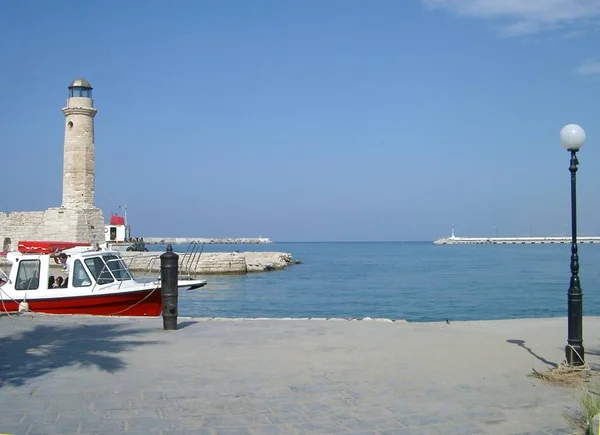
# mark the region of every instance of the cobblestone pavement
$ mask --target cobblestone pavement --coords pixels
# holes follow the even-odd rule
[[[517,320],[486,322],[456,322],[449,324],[409,324],[372,321],[314,320],[203,320],[179,319],[179,331],[162,331],[162,319],[119,319],[62,316],[20,315],[13,318],[0,317],[1,350],[0,359],[0,433],[17,434],[215,434],[464,434],[568,434],[564,411],[575,404],[575,390],[548,386],[526,376],[533,368],[543,370],[563,359],[566,330],[566,319]],[[598,361],[598,339],[588,338],[585,343],[591,365]],[[599,330],[600,318],[585,318],[585,331]]]

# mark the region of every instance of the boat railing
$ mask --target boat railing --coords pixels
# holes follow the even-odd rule
[[[123,282],[129,280],[134,280],[134,278],[128,267],[119,255],[117,258],[106,261],[106,265],[115,278],[115,279],[119,280],[119,284],[118,288],[120,289]],[[115,261],[118,265],[117,269],[109,266],[109,263],[114,263]],[[120,274],[120,279],[115,275]]]
[[[152,276],[153,272],[152,272],[154,267],[157,262],[160,262],[160,257],[157,255],[151,257],[148,263],[146,270],[146,276]],[[159,264],[157,276],[157,280],[160,280],[160,266]]]
[[[103,258],[104,265],[94,278],[95,283],[94,284],[91,291],[94,291],[97,285],[109,284],[115,281],[119,281],[118,288],[120,289],[123,281],[134,280],[134,278],[128,267],[120,256],[116,258],[106,260],[108,259]],[[111,267],[108,263],[117,263],[117,267]],[[111,281],[106,281],[108,277]]]
[[[148,277],[153,275],[152,269],[155,267],[156,262],[160,260],[159,255],[148,256],[148,252],[140,252],[138,255],[128,256],[127,261],[121,257],[121,259],[126,265],[131,276],[135,279],[135,275],[132,271],[132,265],[136,262],[136,270],[140,270],[145,271],[144,277]],[[160,266],[159,269],[159,275],[160,273]]]

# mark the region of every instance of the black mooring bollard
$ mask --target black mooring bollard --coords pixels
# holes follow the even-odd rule
[[[163,311],[162,312],[164,330],[177,330],[178,303],[178,262],[179,258],[178,254],[174,253],[171,244],[169,244],[166,252],[160,256],[161,262],[161,284]]]

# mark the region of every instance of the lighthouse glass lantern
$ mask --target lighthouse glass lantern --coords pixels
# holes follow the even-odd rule
[[[84,79],[75,79],[69,87],[69,98],[75,97],[92,98],[92,89],[93,89],[88,81]]]

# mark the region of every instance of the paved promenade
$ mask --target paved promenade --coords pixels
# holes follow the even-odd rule
[[[555,319],[419,324],[332,320],[202,320],[180,319],[179,331],[162,331],[162,319],[118,319],[60,316],[22,315],[11,318],[0,316],[0,434],[170,434],[430,434],[567,434],[563,412],[575,403],[573,390],[548,386],[526,376],[533,367],[541,371],[562,360],[566,331],[566,319]],[[598,363],[600,318],[586,318],[584,326],[589,363]]]

